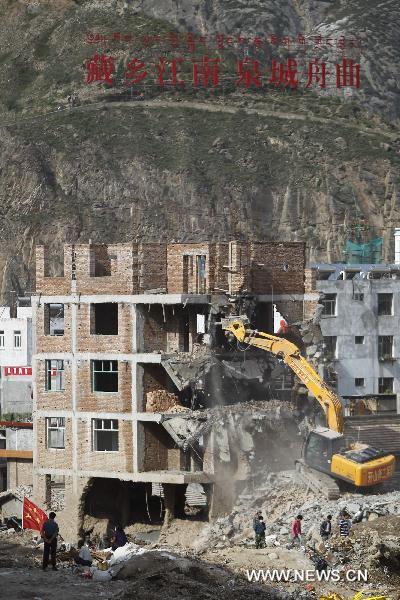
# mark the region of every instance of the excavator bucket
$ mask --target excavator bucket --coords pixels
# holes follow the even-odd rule
[[[246,336],[245,324],[248,324],[248,320],[246,316],[231,316],[233,317],[223,318],[221,321],[222,329],[233,334],[237,338],[239,342],[243,342]]]

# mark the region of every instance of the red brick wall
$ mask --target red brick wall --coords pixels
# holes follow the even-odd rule
[[[164,470],[184,470],[187,463],[186,458],[182,450],[176,448],[172,439],[162,427],[162,426],[155,423],[144,423],[144,429],[145,449],[143,471]]]
[[[79,411],[92,412],[131,412],[131,368],[130,363],[118,362],[118,392],[97,392],[95,393],[91,391],[91,374],[90,361],[83,361],[78,365],[77,388],[77,408]]]
[[[36,317],[37,321],[36,330],[36,353],[43,353],[70,352],[71,350],[71,306],[68,304],[64,304],[64,336],[53,336],[45,334],[45,304],[41,303],[36,309]],[[58,293],[54,289],[53,293]]]
[[[71,374],[71,366],[64,360],[64,391],[46,391],[45,386],[46,377],[45,372],[45,360],[38,360],[36,365],[37,403],[38,410],[72,410],[72,397]]]
[[[38,468],[57,469],[72,469],[72,430],[71,419],[65,418],[65,449],[46,449],[46,425],[44,417],[40,417],[35,420],[37,435],[38,461]]]
[[[91,306],[88,304],[79,304],[77,311],[77,348],[78,352],[113,352],[130,353],[132,350],[132,335],[131,312],[130,305],[126,304],[118,304],[118,335],[95,335],[90,333],[90,319]]]
[[[154,289],[161,288],[166,290],[167,286],[167,265],[166,244],[141,244],[139,248],[138,263],[139,261],[139,292],[145,292]]]
[[[132,423],[129,421],[118,420],[119,431],[118,440],[119,448],[118,452],[96,452],[92,450],[92,420],[78,420],[78,469],[85,471],[93,470],[97,471],[130,472],[133,470],[133,450]]]

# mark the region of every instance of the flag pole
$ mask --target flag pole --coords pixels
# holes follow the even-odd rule
[[[22,510],[22,531],[24,528],[24,508],[25,500],[25,496],[23,497]]]

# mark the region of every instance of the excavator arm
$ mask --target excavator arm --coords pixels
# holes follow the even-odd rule
[[[338,396],[324,382],[318,374],[308,362],[300,353],[299,349],[296,345],[285,339],[247,328],[245,320],[236,318],[230,318],[222,319],[222,326],[224,330],[233,334],[239,342],[267,351],[281,358],[293,371],[317,400],[323,409],[326,416],[328,427],[334,431],[342,434],[344,429],[342,405]]]

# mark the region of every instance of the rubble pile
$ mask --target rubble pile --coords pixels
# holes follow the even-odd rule
[[[267,544],[273,545],[284,545],[290,541],[290,526],[297,513],[303,516],[302,527],[305,542],[312,545],[321,541],[319,534],[319,525],[329,513],[333,516],[333,533],[338,530],[337,524],[341,511],[346,510],[353,518],[360,510],[369,511],[369,523],[381,517],[400,516],[400,491],[378,494],[363,495],[359,493],[347,493],[339,500],[329,501],[324,498],[310,497],[307,488],[299,482],[295,471],[283,471],[277,474],[269,473],[261,485],[256,482],[249,483],[238,497],[234,508],[228,516],[220,518],[207,529],[198,545],[200,551],[205,546],[219,548],[238,545],[249,546],[254,545],[254,533],[252,527],[252,521],[256,511],[261,510],[266,523]]]
[[[146,412],[150,412],[154,413],[161,412],[165,412],[173,407],[177,407],[181,406],[178,398],[175,394],[167,392],[166,390],[161,389],[152,391],[146,393]]]

